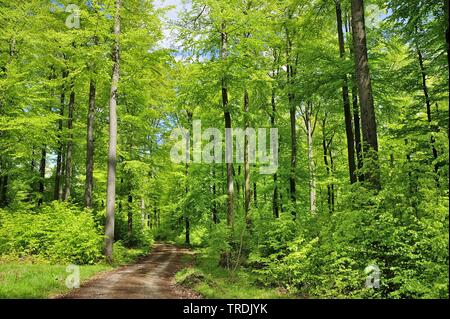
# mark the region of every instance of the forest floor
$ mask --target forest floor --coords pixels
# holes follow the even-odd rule
[[[151,253],[147,256],[130,265],[123,266],[114,270],[101,273],[96,277],[82,285],[79,289],[74,290],[69,293],[55,298],[74,299],[174,299],[201,298],[198,294],[186,288],[176,285],[174,278],[175,273],[184,266],[182,256],[194,254],[191,250],[168,244],[156,243],[153,248]]]

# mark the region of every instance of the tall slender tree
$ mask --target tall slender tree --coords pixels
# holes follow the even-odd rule
[[[84,197],[85,201],[85,206],[92,209],[93,199],[93,182],[94,160],[94,130],[95,108],[96,84],[94,79],[91,77],[89,88],[89,102],[87,120],[87,136],[86,159],[86,172],[85,195]]]
[[[66,149],[65,177],[65,183],[64,194],[63,198],[65,201],[69,200],[70,196],[72,182],[73,164],[72,162],[73,158],[73,123],[75,100],[75,93],[74,84],[72,81],[71,86],[71,91],[69,99],[67,129],[68,127],[68,139]]]
[[[66,96],[65,82],[68,75],[67,70],[63,70],[62,75],[62,84],[60,98],[60,107],[59,114],[61,118],[58,121],[58,144],[56,166],[55,179],[54,196],[54,200],[62,200],[62,187],[63,183],[62,179],[63,175],[63,158],[64,144],[62,140],[63,124],[63,119],[65,107],[65,94]]]
[[[344,111],[345,126],[347,142],[347,152],[350,182],[353,183],[357,181],[356,173],[355,152],[355,144],[353,132],[353,128],[351,110],[350,105],[349,94],[348,81],[347,74],[342,74],[342,92]],[[335,0],[336,14],[337,28],[339,47],[339,54],[342,61],[345,57],[345,47],[343,30],[342,15],[341,4],[340,0]]]
[[[225,124],[225,128],[229,133],[226,139],[226,150],[229,150],[226,153],[227,190],[227,223],[229,226],[233,226],[234,204],[233,166],[232,159],[233,161],[232,144],[233,144],[232,139],[231,131],[232,125],[230,107],[228,99],[228,94],[227,81],[224,74],[221,80],[222,102]],[[228,50],[228,35],[226,31],[226,26],[225,22],[222,22],[221,27],[220,39],[221,39],[220,51],[222,63],[227,60]]]
[[[114,237],[115,205],[117,151],[117,106],[120,65],[120,44],[121,22],[121,18],[120,14],[121,10],[121,0],[115,0],[114,34],[114,43],[112,53],[113,66],[111,84],[109,104],[109,141],[108,164],[107,192],[106,205],[105,238],[105,245],[104,249],[105,255],[108,261],[112,261],[112,257]]]
[[[364,4],[363,0],[351,0],[352,22],[351,20],[354,49],[354,55],[359,97],[361,110],[361,118],[364,156],[365,160],[364,165],[370,162],[370,168],[365,171],[365,180],[375,189],[381,189],[380,178],[380,174],[378,160],[378,143],[374,104],[368,58],[367,49],[365,25],[364,12]]]

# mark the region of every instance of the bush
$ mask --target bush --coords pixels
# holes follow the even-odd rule
[[[404,196],[387,188],[375,194],[355,184],[354,191],[343,195],[342,203],[332,215],[327,211],[317,211],[317,215],[307,222],[303,221],[303,216],[299,215],[295,223],[287,216],[280,215],[279,219],[269,223],[256,220],[253,241],[254,248],[249,256],[248,264],[257,275],[259,284],[267,286],[282,286],[293,292],[321,298],[448,298],[448,213],[447,198],[434,194],[428,194],[424,197],[434,199],[429,201],[412,202],[411,197]],[[365,286],[368,277],[366,270],[372,264],[379,268],[380,286],[376,289]]]
[[[189,267],[191,268],[187,268],[183,269],[176,273],[175,279],[177,284],[189,288],[191,288],[200,283],[211,283],[209,279],[207,277],[201,270],[194,268]]]
[[[53,202],[36,212],[30,211],[19,211],[13,212],[0,210],[0,254],[16,255],[22,258],[29,256],[43,257],[52,263],[94,264],[102,259],[103,230],[95,224],[92,215],[88,212],[65,203]]]
[[[137,248],[126,248],[123,243],[123,242],[119,240],[114,243],[113,248],[113,263],[116,265],[121,265],[130,263],[136,261],[140,257],[147,255],[150,250],[150,245],[145,247]]]

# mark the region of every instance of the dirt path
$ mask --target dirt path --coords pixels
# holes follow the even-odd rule
[[[165,299],[200,298],[193,292],[175,285],[173,277],[176,272],[182,267],[181,258],[184,255],[193,253],[189,250],[166,244],[155,244],[151,253],[145,258],[134,264],[122,267],[116,270],[103,273],[98,277],[90,281],[61,298],[67,299]]]

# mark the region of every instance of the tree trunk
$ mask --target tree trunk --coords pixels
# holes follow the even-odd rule
[[[416,41],[416,48],[418,56],[419,63],[422,79],[422,88],[426,103],[426,109],[427,119],[431,136],[430,140],[433,158],[433,161],[437,159],[438,155],[437,151],[435,147],[435,138],[433,134],[432,122],[431,107],[431,103],[427,84],[426,73],[424,65],[422,53]],[[434,166],[435,174],[438,170],[438,166],[436,163]]]
[[[185,227],[186,231],[185,236],[185,243],[186,245],[190,245],[190,220],[188,216],[186,216],[185,219]]]
[[[445,38],[446,36],[446,44],[447,60],[448,66],[447,64],[448,70],[449,72],[450,68],[450,53],[449,55],[450,47],[450,39],[449,20],[449,1],[444,1],[444,9],[445,19],[446,31]],[[450,108],[450,103],[449,106]]]
[[[369,183],[371,187],[377,190],[381,189],[380,178],[380,174],[378,160],[378,152],[377,129],[375,117],[374,103],[373,99],[370,74],[368,61],[365,26],[364,15],[364,5],[363,0],[351,0],[352,22],[352,30],[353,36],[355,65],[357,77],[358,88],[361,110],[361,118],[364,155],[365,159],[364,164],[370,163],[371,167],[365,174],[365,180]]]
[[[153,214],[153,225],[156,229],[157,225],[157,204],[155,201],[155,204]]]
[[[249,152],[249,143],[247,134],[245,134],[244,141],[244,214],[247,225],[249,225],[248,214],[250,207],[251,196],[250,183],[250,175]],[[249,98],[247,89],[245,89],[244,94],[244,115],[245,129],[247,129],[249,125],[248,121],[249,103]]]
[[[348,84],[347,76],[345,73],[343,76],[342,92],[344,111],[345,127],[346,131],[347,145],[347,150],[349,170],[350,183],[354,183],[357,180],[355,172],[356,171],[355,156],[355,151],[352,120],[351,115]],[[339,54],[342,61],[345,57],[345,51],[343,31],[342,20],[342,13],[341,9],[340,0],[335,0],[336,12],[336,16],[338,36],[339,48]]]
[[[363,165],[363,159],[361,139],[361,132],[359,112],[359,107],[358,103],[357,90],[354,77],[352,74],[352,83],[354,83],[352,86],[352,91],[353,111],[354,123],[355,143],[357,163],[357,177],[360,182],[364,182],[364,176],[361,172]]]
[[[8,160],[7,158],[0,161],[0,169],[1,167],[0,176],[0,207],[4,207],[8,205],[8,195],[7,197],[8,189],[8,183],[10,178],[8,173],[9,167]],[[8,76],[8,66],[12,63],[14,58],[17,54],[16,47],[16,39],[14,35],[9,44],[9,56],[6,65],[1,67],[2,72],[5,73],[1,76],[5,78]],[[4,132],[0,130],[0,138],[4,138]],[[2,101],[0,101],[0,112],[2,109]]]
[[[7,192],[8,190],[8,185],[9,177],[7,173],[7,166],[5,162],[3,162],[2,164],[1,162],[2,173],[0,176],[0,207],[4,207],[7,206],[8,202]]]
[[[330,141],[327,147],[328,149],[328,154],[330,159],[331,177],[334,178],[334,174],[335,170],[333,156],[331,148],[332,143],[332,139],[330,139]],[[335,188],[334,183],[331,183],[331,208],[333,212],[335,209]]]
[[[322,139],[323,155],[324,163],[326,170],[326,174],[328,180],[331,177],[330,170],[330,165],[328,161],[328,145],[326,135],[326,121],[327,117],[326,114],[322,122]],[[326,183],[327,187],[327,201],[329,213],[333,213],[331,202],[331,195],[332,197],[331,190],[331,186],[329,182]]]
[[[217,224],[218,221],[217,216],[217,211],[216,196],[217,191],[216,188],[216,179],[215,162],[212,166],[212,193],[213,197],[212,208],[212,220],[214,224]],[[214,149],[213,147],[213,156],[215,156]]]
[[[132,208],[133,196],[130,194],[128,194],[127,204],[127,215],[128,239],[129,245],[131,244],[131,240],[133,231],[133,206]]]
[[[294,80],[294,70],[292,65],[291,56],[291,48],[292,44],[290,39],[288,30],[286,28],[287,38],[286,56],[287,60],[287,72],[288,94],[288,101],[290,117],[291,143],[291,160],[289,180],[289,189],[291,201],[293,206],[291,212],[295,218],[296,212],[296,174],[297,152],[296,124],[296,113],[295,96],[293,92]]]
[[[128,195],[128,213],[127,217],[128,233],[128,239],[130,242],[130,240],[133,235],[133,195],[129,194]]]
[[[184,208],[185,230],[185,243],[186,245],[190,245],[190,221],[188,213],[188,208],[185,204]],[[185,167],[185,179],[186,177],[185,186],[185,194],[187,198],[189,191],[189,179],[188,181],[189,175],[189,165],[188,160],[186,160]],[[189,128],[192,128],[192,119],[193,115],[191,111],[186,110],[187,114],[188,124]],[[188,135],[186,139],[186,154],[190,154],[190,136]]]
[[[361,131],[359,109],[358,101],[357,82],[355,76],[355,72],[352,72],[351,77],[351,81],[352,85],[351,87],[352,101],[353,115],[354,129],[355,145],[357,164],[357,168],[358,170],[356,174],[359,182],[364,182],[364,174],[361,173],[363,166],[363,158],[361,138]],[[349,46],[350,55],[352,59],[354,59],[354,55],[353,48],[354,46],[353,41]],[[351,32],[351,28],[349,20],[348,23],[348,27],[346,27],[346,32]]]
[[[238,165],[238,175],[237,173],[238,178],[236,178],[235,172],[233,167],[233,175],[235,178],[235,184],[237,197],[239,198],[240,194],[240,188],[239,181],[241,174],[241,165]],[[243,188],[243,199],[245,202],[245,194],[244,185]]]
[[[86,170],[85,199],[85,206],[88,208],[92,208],[93,184],[94,158],[94,130],[95,110],[95,106],[96,84],[93,78],[90,81],[89,100],[89,104],[87,120],[87,140],[86,163]]]
[[[112,260],[112,254],[114,238],[115,201],[116,166],[117,156],[117,116],[116,112],[118,89],[120,62],[120,46],[119,42],[120,30],[120,18],[121,0],[115,0],[115,19],[114,28],[115,42],[112,55],[113,63],[112,77],[109,104],[109,142],[108,165],[107,192],[107,200],[105,228],[105,255],[110,263]]]
[[[141,219],[143,227],[144,229],[146,226],[146,219],[147,215],[145,211],[145,201],[144,197],[141,197],[141,201],[140,205],[141,211]]]
[[[66,160],[66,166],[64,198],[65,201],[69,200],[70,196],[71,187],[72,171],[72,167],[73,135],[73,131],[72,133],[73,125],[73,118],[75,98],[74,85],[72,81],[71,87],[71,91],[68,109],[68,132],[69,130],[68,137],[67,147]]]
[[[157,213],[158,211],[157,218],[157,226],[160,227],[160,207],[158,207]]]
[[[254,201],[254,205],[256,209],[258,207],[257,192],[257,183],[255,182],[253,182],[253,187]]]
[[[226,137],[226,147],[229,151],[228,157],[226,161],[227,181],[227,226],[233,226],[234,204],[233,197],[234,193],[233,178],[233,172],[232,155],[233,143],[231,133],[231,116],[229,108],[228,95],[228,91],[226,82],[226,78],[222,78],[222,101],[224,113],[225,129],[229,129],[231,135]],[[226,24],[222,23],[221,38],[221,58],[224,62],[227,58],[227,47],[228,41],[227,34],[225,31],[225,25]]]
[[[212,220],[214,224],[217,224],[218,221],[217,216],[217,205],[215,201],[212,203]],[[216,191],[215,175],[215,171],[213,168],[213,184],[212,188],[213,194],[213,199],[215,200],[216,198]]]
[[[411,206],[413,207],[416,217],[418,217],[417,212],[417,194],[418,190],[417,179],[413,174],[412,163],[411,157],[411,153],[409,151],[406,155],[407,162],[408,166],[407,171],[408,169],[409,189],[409,194]],[[409,145],[408,144],[408,139],[405,139],[405,146]]]
[[[308,157],[309,179],[309,186],[310,208],[310,213],[315,215],[316,211],[316,191],[315,170],[315,166],[313,152],[313,131],[314,129],[311,121],[312,111],[312,103],[307,101],[307,106],[304,117],[304,123],[305,121],[307,139]]]
[[[40,172],[39,187],[38,192],[39,190],[40,196],[38,200],[38,206],[42,204],[43,203],[43,199],[45,188],[45,180],[46,160],[46,146],[44,145],[41,151],[41,156],[39,172]]]
[[[279,218],[279,213],[278,196],[279,198],[278,191],[278,180],[277,182],[278,176],[276,171],[273,175],[273,179],[274,185],[273,191],[272,206],[273,214],[275,218]],[[275,127],[276,107],[275,94],[275,90],[272,90],[271,105],[272,103],[272,110],[270,118],[271,123],[271,127],[274,128]]]
[[[63,162],[62,164],[63,158],[63,150],[64,150],[62,141],[63,121],[62,117],[64,116],[65,102],[65,83],[62,84],[60,99],[60,113],[61,119],[58,120],[58,145],[57,156],[55,177],[54,200],[60,201],[62,198],[62,191],[61,193],[62,185],[62,178],[63,170],[62,172]],[[63,71],[62,75],[63,83],[66,77],[67,77],[68,73],[67,71]]]

